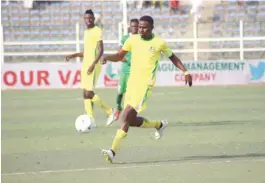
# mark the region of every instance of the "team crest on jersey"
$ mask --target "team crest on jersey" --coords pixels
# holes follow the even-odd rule
[[[149,50],[152,52],[155,52],[156,50],[156,48],[152,46],[151,46]]]

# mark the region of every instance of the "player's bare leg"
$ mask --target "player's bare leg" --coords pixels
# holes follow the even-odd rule
[[[128,132],[130,126],[133,127],[150,128],[154,128],[157,130],[155,134],[156,135],[156,139],[159,139],[162,135],[164,130],[167,125],[167,121],[152,121],[145,119],[147,118],[139,117],[137,116],[137,112],[133,107],[129,106],[127,106],[124,111],[122,117],[122,123],[121,127],[117,132],[112,144],[112,146],[110,150],[102,150],[102,152],[108,162],[112,162],[115,155],[121,143],[122,139],[124,139],[126,136]]]
[[[136,114],[136,117],[133,119],[131,119],[130,126],[138,127],[143,128],[155,128],[156,130],[155,134],[155,138],[156,140],[160,139],[163,135],[164,130],[168,124],[169,123],[165,120],[150,120],[143,117],[137,116],[137,112],[133,109]]]
[[[114,110],[103,102],[98,95],[97,95],[92,91],[88,91],[84,89],[83,92],[85,100],[85,107],[88,114],[93,117],[93,114],[92,103],[97,104],[105,111],[108,116],[107,124],[110,123],[112,123],[114,120]]]

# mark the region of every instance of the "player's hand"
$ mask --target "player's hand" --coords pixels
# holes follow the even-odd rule
[[[94,71],[95,65],[94,63],[88,68],[87,73],[88,75],[92,73]]]
[[[107,62],[108,61],[104,58],[100,61],[102,65],[106,64]]]
[[[67,62],[72,58],[72,55],[68,55],[70,56],[66,56],[66,58],[65,58]]]
[[[188,84],[191,88],[192,84],[192,76],[190,74],[186,74],[188,75],[185,75],[185,84],[187,84],[188,82]]]
[[[126,57],[125,57],[120,61],[122,62],[126,62]]]

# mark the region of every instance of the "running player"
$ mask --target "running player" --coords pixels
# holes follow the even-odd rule
[[[67,61],[76,57],[82,57],[83,61],[81,71],[81,86],[83,89],[83,94],[85,109],[88,115],[94,118],[93,114],[93,110],[92,103],[98,104],[101,108],[105,110],[105,111],[108,116],[107,124],[112,122],[114,119],[114,110],[103,102],[98,95],[94,94],[94,88],[97,82],[97,80],[101,70],[101,65],[99,61],[102,56],[104,51],[102,37],[102,30],[93,23],[95,19],[94,14],[92,10],[86,10],[84,16],[84,20],[87,27],[84,33],[84,51],[80,53],[76,53],[68,56],[66,58]]]
[[[118,93],[116,99],[117,109],[115,113],[115,120],[118,120],[121,112],[122,110],[122,100],[123,96],[126,91],[127,83],[129,76],[130,72],[131,60],[131,52],[128,52],[123,60],[124,62],[122,65],[120,79],[118,87]],[[138,26],[139,22],[138,19],[131,19],[130,24],[130,34],[123,36],[122,40],[121,41],[121,47],[123,46],[125,42],[129,37],[131,35],[137,34],[138,32]]]
[[[126,136],[130,126],[134,127],[149,128],[156,128],[155,137],[156,139],[160,139],[163,135],[164,130],[168,124],[168,122],[164,120],[149,120],[143,117],[137,115],[146,102],[149,93],[154,83],[154,79],[162,51],[170,59],[175,66],[182,70],[185,76],[186,84],[192,85],[192,78],[180,60],[166,45],[165,41],[152,33],[154,21],[152,17],[148,16],[144,16],[140,18],[139,27],[139,35],[134,35],[130,36],[118,53],[105,57],[103,63],[108,60],[114,62],[120,61],[123,59],[127,52],[131,52],[132,55],[130,76],[128,82],[124,106],[126,106],[122,115],[122,121],[121,128],[117,132],[114,138],[111,149],[107,150],[102,149],[102,152],[108,162],[112,162],[122,141]]]

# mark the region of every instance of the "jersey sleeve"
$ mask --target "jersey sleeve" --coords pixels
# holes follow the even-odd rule
[[[131,50],[131,41],[132,43],[131,39],[132,40],[130,36],[125,42],[122,48],[124,50],[130,52]]]
[[[173,53],[171,49],[169,48],[168,47],[166,43],[164,42],[161,50],[165,56],[166,55],[168,57],[172,56]]]

